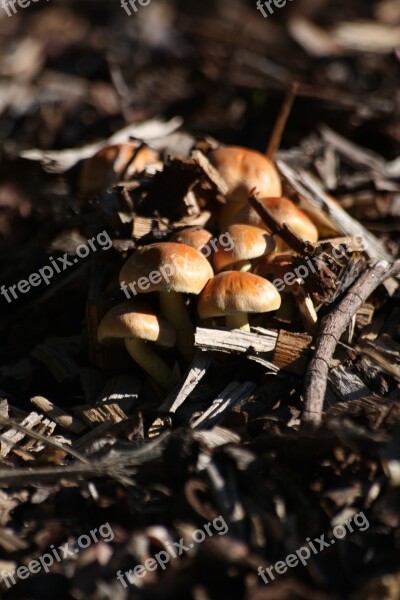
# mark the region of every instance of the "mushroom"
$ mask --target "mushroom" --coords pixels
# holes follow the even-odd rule
[[[213,256],[213,265],[216,272],[226,269],[232,270],[249,271],[252,266],[251,260],[258,258],[275,250],[276,243],[272,235],[268,235],[263,229],[248,225],[236,224],[229,227],[226,232],[232,241],[231,247],[229,249],[223,246],[218,241],[216,253]]]
[[[207,230],[200,227],[188,227],[174,233],[170,238],[170,242],[175,242],[189,246],[201,252],[202,248],[206,247],[213,235]]]
[[[93,156],[83,162],[82,169],[79,178],[79,188],[81,193],[86,194],[93,194],[102,192],[105,187],[111,183],[123,173],[126,179],[131,178],[136,172],[141,172],[151,164],[160,169],[162,165],[159,161],[159,153],[146,146],[139,147],[137,143],[127,144],[116,144],[102,148]]]
[[[210,279],[201,293],[198,302],[198,315],[203,319],[225,316],[227,328],[240,329],[244,331],[250,331],[248,319],[248,313],[263,313],[279,309],[281,302],[281,298],[275,287],[268,281],[251,273],[236,271],[227,271],[219,274]]]
[[[120,282],[122,287],[128,285],[133,294],[142,293],[159,292],[160,298],[161,314],[173,325],[177,335],[177,347],[182,356],[190,361],[194,353],[194,328],[187,311],[184,299],[181,294],[199,294],[207,282],[213,275],[213,270],[205,257],[195,249],[187,245],[171,242],[164,242],[149,245],[138,250],[130,257],[123,267],[120,273]]]
[[[224,146],[211,151],[208,157],[212,165],[216,168],[228,187],[228,192],[226,196],[226,204],[221,208],[220,213],[219,225],[221,230],[225,230],[228,225],[232,223],[232,218],[243,206],[254,188],[258,196],[281,196],[282,190],[279,175],[273,163],[265,156],[257,151],[242,147]]]
[[[156,342],[160,345],[168,348],[175,346],[176,336],[174,328],[164,319],[157,315],[155,311],[143,302],[135,301],[128,301],[119,304],[110,309],[100,322],[98,330],[98,341],[102,343],[109,340],[123,339],[128,352],[135,362],[147,373],[164,389],[168,390],[174,385],[175,379],[170,368],[146,342]]]
[[[314,243],[318,241],[318,231],[316,227],[309,217],[289,199],[285,197],[269,197],[261,199],[261,202],[266,209],[271,212],[272,216],[281,224],[286,224],[304,241],[308,241]],[[257,213],[247,203],[234,217],[234,221],[238,223],[246,223],[259,226],[269,231],[268,227],[265,225]],[[289,249],[289,247],[279,236],[275,236],[277,241],[277,250],[282,251]]]

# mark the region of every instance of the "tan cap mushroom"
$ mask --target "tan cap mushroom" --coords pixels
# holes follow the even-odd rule
[[[308,241],[314,243],[318,241],[318,231],[316,227],[309,217],[289,199],[285,197],[268,197],[260,200],[264,207],[269,210],[275,219],[281,224],[286,224],[304,241]],[[257,213],[252,209],[250,205],[246,205],[235,215],[234,220],[241,223],[250,223],[264,228],[269,231],[268,227],[265,225]],[[282,251],[289,248],[287,244],[277,235],[277,250]]]
[[[199,251],[206,246],[212,237],[212,234],[207,230],[200,227],[188,227],[176,232],[170,237],[170,241],[179,243],[187,245]]]
[[[120,272],[120,282],[122,287],[128,286],[134,294],[141,293],[160,292],[160,298],[161,312],[174,327],[177,333],[177,348],[184,357],[189,359],[193,356],[194,348],[194,329],[186,309],[185,301],[180,294],[199,294],[207,282],[213,275],[213,271],[207,259],[198,251],[187,245],[171,242],[152,244],[136,251],[127,261]]]
[[[93,156],[83,162],[82,168],[79,179],[79,188],[82,194],[92,194],[101,192],[106,186],[111,184],[117,177],[124,173],[124,178],[129,179],[135,173],[143,171],[149,165],[161,166],[159,159],[159,153],[146,146],[139,148],[138,143],[134,144],[116,144],[102,148]]]
[[[215,271],[218,272],[225,269],[245,271],[249,271],[252,265],[251,261],[275,250],[276,243],[272,235],[267,234],[265,230],[254,226],[240,224],[236,224],[229,227],[226,232],[232,242],[229,249],[217,242],[217,249],[213,257],[213,263]]]
[[[233,329],[239,328],[246,331],[250,330],[247,313],[262,313],[277,310],[281,303],[281,298],[275,287],[268,281],[256,275],[250,273],[237,271],[226,271],[215,276],[207,283],[198,300],[198,313],[201,319],[225,316],[227,326]]]
[[[166,364],[145,341],[155,342],[166,347],[173,347],[177,337],[174,329],[169,323],[143,302],[131,301],[118,304],[109,310],[100,322],[98,330],[98,341],[102,343],[108,340],[122,339],[131,357],[164,389],[170,389],[175,381],[171,370]]]
[[[279,175],[273,163],[265,156],[257,151],[246,148],[233,146],[222,146],[212,151],[208,156],[209,160],[217,170],[228,186],[228,192],[226,196],[226,205],[222,206],[220,212],[220,230],[225,230],[234,215],[246,203],[251,191],[255,188],[256,196],[278,196],[282,194],[282,189]]]

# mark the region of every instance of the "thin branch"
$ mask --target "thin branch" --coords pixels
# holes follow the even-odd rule
[[[284,131],[289,117],[300,85],[296,82],[291,85],[291,86],[285,98],[273,130],[266,152],[266,156],[272,161],[275,159],[276,151],[279,149]]]
[[[322,319],[315,345],[314,355],[309,364],[305,379],[305,404],[302,421],[316,424],[321,421],[330,363],[339,340],[353,316],[372,293],[382,282],[400,272],[400,261],[395,262],[391,267],[387,261],[379,261],[362,274],[339,304]]]

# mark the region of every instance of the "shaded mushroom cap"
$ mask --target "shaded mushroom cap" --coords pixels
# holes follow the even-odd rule
[[[164,242],[149,245],[138,250],[130,257],[123,267],[120,273],[120,283],[140,283],[140,278],[147,278],[146,284],[140,286],[140,292],[147,293],[153,292],[172,291],[180,293],[197,294],[201,291],[206,283],[213,275],[213,270],[205,257],[195,249],[187,245],[171,242]]]
[[[228,202],[239,203],[245,203],[247,200],[251,191],[255,188],[257,195],[264,196],[277,196],[281,195],[282,191],[279,175],[273,163],[265,156],[257,151],[246,148],[233,146],[225,146],[213,150],[208,156],[209,160],[217,170],[226,183],[229,189],[226,198]]]
[[[139,339],[154,342],[166,347],[171,347],[175,345],[176,335],[174,328],[166,320],[161,317],[151,308],[144,303],[137,301],[129,301],[118,304],[109,310],[100,322],[98,330],[98,340],[100,343],[106,340],[117,339]]]
[[[318,241],[318,231],[316,227],[309,217],[289,199],[285,197],[267,197],[260,200],[264,207],[269,210],[276,220],[281,224],[286,224],[304,241],[308,241],[314,243]],[[245,205],[234,217],[234,222],[247,223],[257,225],[264,228],[268,231],[268,229],[259,216],[249,205]]]
[[[136,172],[141,172],[151,164],[157,164],[159,160],[159,153],[146,146],[138,149],[138,144],[126,144],[116,144],[102,148],[93,156],[83,162],[82,169],[79,178],[79,185],[81,193],[93,193],[101,189],[111,181],[126,167],[126,178],[130,177]]]
[[[170,239],[171,242],[175,242],[189,246],[198,250],[207,245],[211,238],[212,238],[212,234],[208,231],[202,228],[198,227],[190,227],[181,230],[173,234]]]
[[[216,272],[220,271],[237,263],[243,261],[248,261],[270,253],[275,251],[276,243],[272,235],[267,234],[265,230],[258,227],[241,224],[236,224],[229,227],[226,232],[230,237],[232,241],[232,246],[229,250],[223,247],[218,240],[217,249],[213,256],[213,264]]]
[[[280,306],[281,302],[281,298],[275,287],[268,281],[256,275],[250,273],[237,271],[228,271],[219,274],[210,279],[199,297],[198,304],[198,315],[203,319],[207,318],[233,315],[236,313],[262,313],[277,310]]]

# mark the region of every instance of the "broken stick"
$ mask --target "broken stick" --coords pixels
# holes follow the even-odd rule
[[[353,316],[375,289],[385,280],[400,272],[400,261],[395,262],[391,267],[387,261],[379,261],[362,274],[338,305],[322,319],[315,346],[314,355],[308,367],[305,379],[305,405],[303,415],[303,422],[318,424],[321,420],[330,364],[338,342]]]

